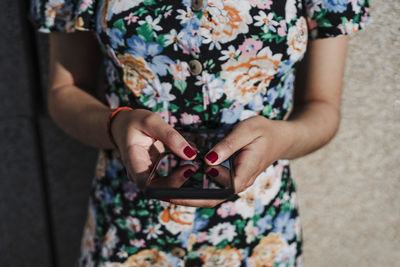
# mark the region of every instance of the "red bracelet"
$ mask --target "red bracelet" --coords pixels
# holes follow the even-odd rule
[[[112,135],[111,129],[111,125],[113,120],[120,111],[125,110],[133,110],[133,108],[125,106],[114,109],[114,110],[110,115],[107,122],[107,134],[109,139],[118,150],[118,147]]]

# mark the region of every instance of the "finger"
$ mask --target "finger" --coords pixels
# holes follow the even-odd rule
[[[160,155],[161,154],[165,152],[165,148],[162,142],[158,140],[157,140],[150,146],[149,151],[150,158],[152,162],[155,162]]]
[[[148,135],[160,141],[170,149],[173,153],[177,155],[183,159],[188,160],[193,159],[196,155],[195,151],[189,144],[182,135],[177,132],[174,128],[167,123],[158,115],[153,113],[146,117],[143,122],[143,131]]]
[[[156,188],[178,188],[182,186],[185,182],[188,179],[196,172],[196,168],[192,165],[188,164],[180,167],[167,176],[158,176],[153,179],[149,185],[149,187]]]
[[[223,162],[236,152],[251,142],[256,138],[257,138],[256,131],[251,131],[249,123],[245,124],[239,124],[228,134],[228,136],[223,139],[215,145],[205,157],[206,163],[210,165],[217,165]]]
[[[259,171],[259,159],[263,156],[250,146],[247,146],[238,154],[234,161],[234,176],[235,192],[238,193],[246,190],[248,186],[250,181],[256,176]]]
[[[132,177],[134,181],[137,185],[139,189],[143,190],[147,183],[148,177],[149,179],[150,170],[152,163],[150,156],[147,150],[143,147],[139,145],[130,145],[127,150],[127,157],[128,163],[126,167],[128,172]]]
[[[207,166],[205,170],[208,176],[212,177],[212,181],[213,180],[219,184],[221,186],[225,188],[230,188],[232,187],[231,174],[229,169],[223,166],[219,165],[217,166]]]

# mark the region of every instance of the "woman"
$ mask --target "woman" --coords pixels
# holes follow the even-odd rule
[[[302,237],[294,183],[290,175],[288,160],[305,155],[325,145],[335,134],[339,126],[342,83],[349,34],[358,31],[369,22],[368,0],[285,0],[180,0],[176,1],[160,0],[32,0],[32,18],[39,31],[50,33],[50,77],[48,104],[50,116],[65,132],[83,143],[100,149],[81,249],[79,266],[302,266]],[[238,151],[235,161],[235,188],[239,198],[224,201],[146,200],[139,189],[143,187],[155,155],[167,147],[183,159],[196,158],[196,151],[187,136],[202,130],[222,130],[223,139],[212,145],[204,159],[208,165],[217,165]],[[97,67],[105,54],[106,84],[106,105],[85,92],[96,88]],[[113,112],[118,106],[132,108]],[[296,68],[296,91],[294,84]]]

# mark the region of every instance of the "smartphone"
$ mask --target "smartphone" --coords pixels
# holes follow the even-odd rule
[[[182,159],[171,152],[166,152],[159,156],[154,165],[149,176],[148,183],[144,190],[145,196],[149,198],[168,199],[227,199],[235,196],[234,189],[234,178],[233,157],[218,165],[214,166],[210,166],[205,163],[202,157],[198,155],[195,159],[190,161]]]

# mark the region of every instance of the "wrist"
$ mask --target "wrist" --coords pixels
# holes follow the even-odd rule
[[[117,150],[124,144],[126,128],[123,126],[127,125],[127,118],[128,112],[134,110],[128,107],[121,107],[116,109],[112,109],[110,114],[108,118],[108,124],[107,128],[108,136],[110,141]]]
[[[304,141],[307,134],[306,127],[305,129],[304,125],[295,121],[278,121],[280,126],[279,131],[283,141],[284,141],[282,152],[280,156],[281,159],[291,159],[296,158],[297,152],[300,148],[301,150],[304,145]]]
[[[271,133],[272,137],[270,137],[274,144],[275,150],[277,154],[278,159],[289,159],[293,148],[298,142],[298,136],[301,129],[299,129],[297,124],[292,121],[276,120],[271,120],[267,119],[267,126],[265,132],[267,133]]]

